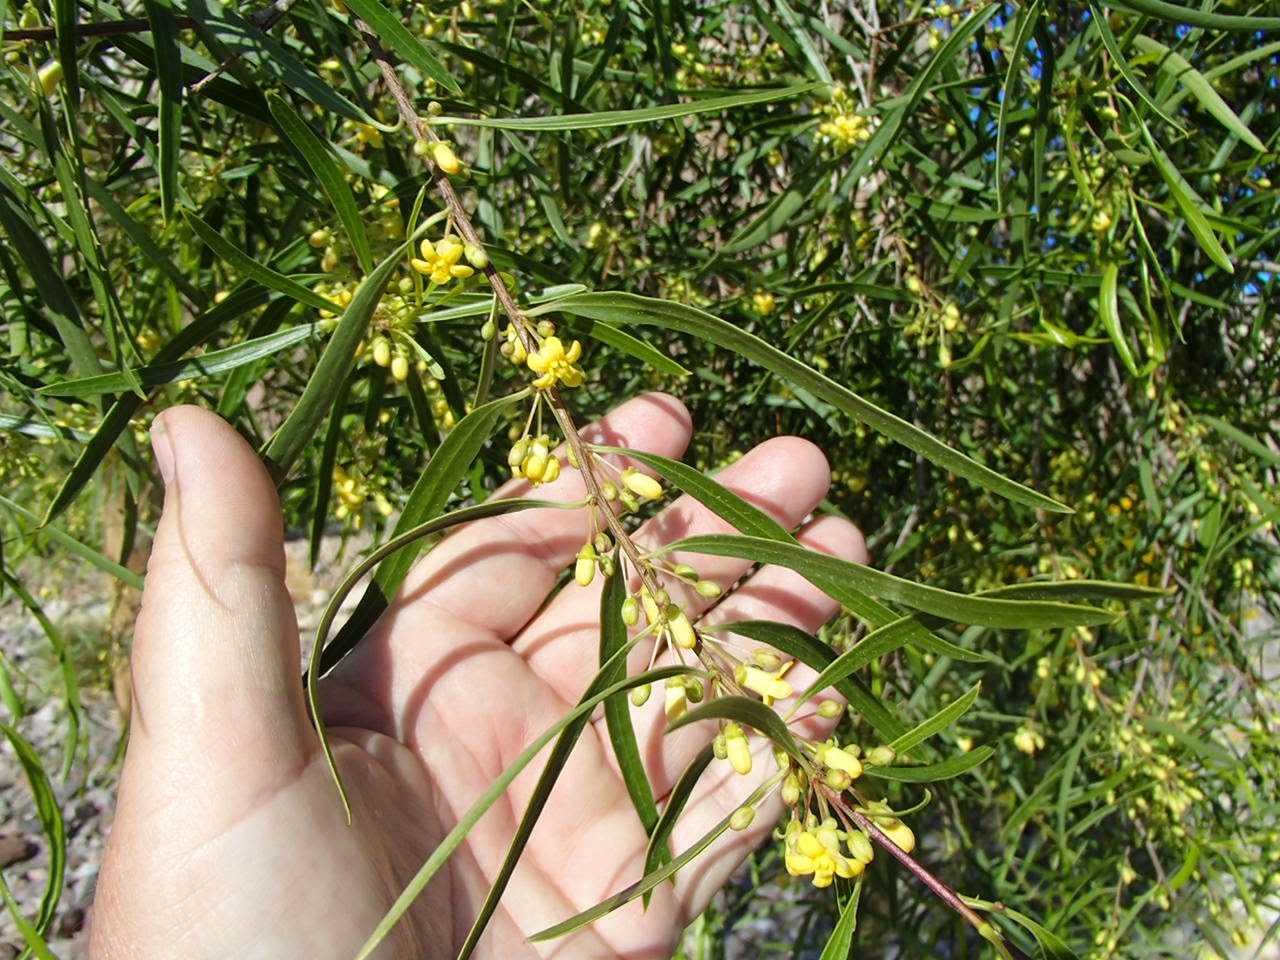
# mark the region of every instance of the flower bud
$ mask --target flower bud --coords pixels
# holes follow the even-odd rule
[[[590,585],[594,578],[597,558],[594,549],[588,544],[579,551],[575,565],[575,580],[581,586],[585,587]]]
[[[781,794],[784,804],[790,807],[794,807],[798,805],[801,795],[801,785],[799,777],[793,772],[787,774],[782,783],[781,790]]]
[[[837,701],[828,699],[821,702],[818,706],[817,711],[820,716],[826,719],[834,719],[840,716],[844,710],[844,705]]]
[[[860,861],[864,864],[872,862],[874,858],[874,847],[868,836],[860,830],[850,829],[846,838],[846,844],[853,859]]]
[[[312,231],[308,238],[309,245],[315,248],[320,248],[328,246],[332,239],[332,231],[327,228],[321,228]]]
[[[853,778],[846,771],[832,768],[826,771],[823,777],[824,783],[830,788],[838,792],[842,792],[848,788],[852,783]]]
[[[724,760],[728,757],[727,741],[723,732],[719,732],[713,739],[712,745],[713,749],[713,756],[717,759]]]
[[[686,614],[680,610],[669,622],[672,638],[676,645],[684,649],[695,649],[698,641],[697,634]]]
[[[480,332],[482,340],[487,342],[493,339],[496,333],[496,326],[493,320],[489,318],[482,326]]]
[[[755,816],[755,810],[753,807],[745,806],[737,809],[730,818],[729,823],[729,829],[736,831],[741,831],[747,829],[753,821]]]
[[[623,602],[621,610],[621,615],[624,622],[627,626],[634,626],[638,623],[639,617],[639,605],[634,596],[628,596]]]
[[[377,365],[384,368],[389,366],[391,361],[391,343],[386,339],[381,337],[374,341],[372,351],[372,358]]]
[[[414,156],[419,158],[426,157],[431,151],[431,146],[429,142],[420,138],[414,142],[412,150]]]
[[[678,577],[685,580],[697,582],[699,579],[698,571],[692,566],[688,564],[679,564],[674,568],[673,573]]]
[[[625,486],[634,493],[649,500],[659,500],[663,495],[662,485],[656,480],[644,474],[633,468],[622,471],[621,478]]]
[[[524,460],[522,466],[525,477],[537,483],[542,481],[547,468],[547,461],[546,457],[535,453],[530,453]]]
[[[464,249],[464,255],[467,261],[475,268],[479,270],[485,269],[489,263],[489,259],[484,249],[477,244],[471,243],[466,243]]]
[[[50,60],[41,67],[38,72],[38,80],[41,91],[46,99],[51,97],[63,77],[63,66],[58,60]]]
[[[695,591],[702,597],[706,599],[716,599],[721,596],[722,590],[720,586],[713,581],[707,580],[699,580],[695,585]]]
[[[882,745],[872,748],[867,754],[866,759],[869,764],[876,766],[887,766],[892,764],[896,756],[896,751],[890,746],[886,745]]]
[[[545,469],[541,481],[544,484],[549,484],[554,482],[559,477],[561,470],[560,463],[557,457],[552,456],[547,459]]]
[[[402,354],[398,354],[391,359],[390,366],[390,371],[393,378],[398,382],[404,383],[408,377],[410,369],[410,365],[407,357]]]
[[[521,465],[528,454],[528,443],[526,439],[521,439],[512,445],[509,451],[507,461],[509,466],[514,467]]]
[[[624,490],[619,493],[618,498],[619,501],[627,512],[635,512],[639,510],[640,504],[636,496],[629,491]]]
[[[756,663],[762,667],[769,670],[775,670],[781,666],[782,660],[780,656],[775,652],[767,648],[757,648],[752,652],[752,656]]]
[[[597,553],[602,555],[610,553],[613,549],[613,543],[608,534],[603,531],[596,534],[593,539],[592,544]]]
[[[461,164],[451,147],[442,141],[435,141],[431,146],[432,159],[438,168],[446,174],[451,175],[458,173],[461,168]]]
[[[651,684],[645,684],[632,688],[629,693],[629,699],[633,706],[640,707],[646,703],[650,696],[652,691]]]
[[[641,592],[641,601],[645,613],[646,623],[652,626],[656,625],[660,622],[661,618],[659,607],[647,590]]]
[[[557,328],[554,322],[548,319],[540,319],[535,328],[538,335],[544,338],[554,336]]]
[[[617,499],[619,494],[617,487],[611,482],[607,481],[601,484],[601,493],[606,501],[611,502]]]
[[[752,758],[748,740],[742,728],[736,723],[727,723],[724,732],[727,758],[737,773],[744,775],[750,772],[752,768]]]

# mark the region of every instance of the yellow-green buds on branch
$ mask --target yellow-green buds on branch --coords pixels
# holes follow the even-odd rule
[[[662,485],[656,480],[642,473],[634,468],[627,468],[622,471],[620,478],[627,489],[639,496],[651,501],[660,499],[663,495]]]
[[[443,172],[448,175],[455,175],[461,170],[461,163],[451,147],[443,141],[436,141],[431,144],[431,154],[433,162]]]
[[[596,569],[598,557],[592,544],[587,544],[582,547],[577,556],[575,567],[575,580],[580,586],[587,587],[593,581]]]
[[[731,816],[729,822],[729,829],[736,831],[742,831],[747,829],[753,822],[755,815],[755,809],[749,806],[745,806],[737,809]]]
[[[698,639],[697,634],[684,611],[680,611],[668,619],[672,639],[680,648],[692,650],[697,647]]]
[[[752,770],[752,759],[749,743],[745,733],[739,724],[732,722],[726,724],[723,733],[724,737],[726,757],[737,773],[745,775]]]

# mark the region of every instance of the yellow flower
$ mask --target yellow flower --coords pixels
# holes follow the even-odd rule
[[[1036,730],[1026,725],[1018,729],[1014,736],[1014,744],[1017,749],[1029,755],[1034,755],[1037,751],[1045,746],[1045,738]]]
[[[797,819],[789,822],[784,835],[785,854],[784,863],[789,874],[795,876],[812,874],[814,887],[829,887],[835,876],[850,879],[864,872],[865,864],[860,858],[844,856],[839,843],[848,836],[838,829],[834,818],[828,818],[819,824],[811,814],[804,826]]]
[[[575,339],[567,350],[557,336],[549,336],[544,339],[540,347],[535,353],[529,354],[526,361],[529,368],[540,375],[532,382],[537,389],[548,389],[560,381],[567,387],[578,387],[583,381],[585,374],[573,364],[580,358],[582,350],[580,342]]]
[[[771,705],[776,700],[784,699],[791,696],[793,692],[791,685],[782,678],[795,661],[789,661],[774,671],[767,671],[754,665],[742,664],[735,671],[735,678],[740,685],[760,695],[765,705]]]
[[[409,262],[415,271],[428,277],[435,284],[444,284],[453,279],[464,279],[473,275],[474,271],[470,266],[458,263],[464,252],[464,246],[455,239],[447,237],[434,244],[428,238],[422,241],[420,247],[422,259],[412,258]]]

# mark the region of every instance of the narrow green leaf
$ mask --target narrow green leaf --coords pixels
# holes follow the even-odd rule
[[[1141,53],[1157,55],[1159,68],[1177,80],[1199,103],[1209,113],[1233,135],[1257,152],[1265,152],[1266,147],[1222,98],[1207,79],[1188,61],[1177,52],[1151,37],[1139,34],[1133,38],[1132,43]]]
[[[1280,466],[1280,454],[1275,451],[1259,440],[1248,434],[1226,421],[1212,416],[1202,415],[1194,418],[1199,422],[1209,425],[1216,431],[1235,442],[1250,453],[1264,461],[1273,465]]]
[[[959,754],[939,763],[919,766],[905,766],[899,765],[867,768],[866,774],[880,779],[900,782],[919,783],[927,783],[954,778],[968,772],[995,755],[996,751],[993,747],[983,745],[975,748],[967,753]]]
[[[433,455],[407,498],[392,534],[392,542],[439,515],[485,442],[490,438],[507,408],[525,398],[528,393],[521,391],[492,401],[475,409],[460,420]],[[324,654],[320,669],[326,672],[354,646],[388,605],[415,561],[419,550],[396,551],[381,565],[358,605]]]
[[[1133,11],[1165,21],[1212,30],[1243,31],[1280,31],[1280,17],[1241,16],[1216,13],[1159,0],[1102,0],[1106,7]]]
[[[216,52],[218,57],[228,60],[243,60],[285,87],[298,93],[332,113],[373,126],[379,126],[378,121],[336,90],[334,86],[305,65],[287,47],[217,0],[189,0],[184,5],[185,12],[193,18],[202,37]]]
[[[278,94],[270,93],[267,98],[269,107],[284,136],[298,151],[311,169],[334,209],[344,229],[362,272],[367,274],[373,270],[373,260],[368,236],[351,188],[328,148],[294,108]]]
[[[940,710],[935,714],[895,740],[889,745],[899,754],[907,753],[915,746],[939,732],[949,727],[972,707],[980,691],[981,683],[975,683],[966,693]]]
[[[37,815],[48,845],[47,877],[35,929],[38,934],[44,935],[51,927],[62,891],[67,860],[65,825],[56,793],[37,752],[20,733],[8,724],[0,722],[0,731],[7,739],[24,772],[31,790]]]
[[[1140,78],[1136,75],[1120,47],[1119,42],[1111,29],[1109,21],[1098,0],[1090,0],[1091,23],[1097,31],[1108,53],[1128,84],[1144,103],[1157,115],[1181,135],[1185,135],[1185,130],[1148,91]]]
[[[276,354],[289,347],[314,337],[317,332],[316,324],[305,324],[175,363],[153,365],[131,371],[137,379],[147,389],[182,380],[193,380],[216,375]],[[50,383],[38,389],[37,393],[65,397],[82,397],[121,392],[129,388],[129,378],[120,372],[87,378]]]
[[[166,276],[191,304],[198,309],[205,309],[209,299],[191,283],[187,273],[176,265],[152,239],[151,232],[130,215],[116,199],[112,193],[95,180],[86,176],[84,181],[86,194],[114,220],[143,255]]]
[[[1052,602],[1005,600],[963,595],[906,580],[855,562],[808,550],[801,546],[753,537],[717,535],[702,535],[689,537],[663,547],[661,553],[677,550],[738,558],[788,567],[809,579],[821,579],[823,587],[843,581],[869,594],[958,622],[1017,629],[1095,625],[1114,621],[1115,615],[1103,609]]]
[[[54,23],[57,43],[57,56],[63,72],[62,84],[67,93],[72,113],[78,108],[80,103],[80,93],[77,44],[78,0],[53,0]]]
[[[853,948],[853,935],[857,927],[857,916],[864,874],[860,874],[854,879],[853,889],[841,910],[839,918],[818,960],[847,960]]]
[[[685,865],[693,861],[722,834],[729,828],[730,821],[736,812],[737,807],[686,850],[665,865],[646,874],[642,879],[591,908],[553,926],[533,934],[528,938],[530,942],[539,942],[557,938],[589,924],[653,889],[674,875]],[[755,791],[743,806],[756,804],[768,789],[772,789],[780,777],[780,772]]]
[[[647,876],[671,861],[670,841],[680,816],[691,797],[697,784],[705,770],[715,758],[712,743],[707,743],[688,765],[674,785],[667,798],[660,818],[650,833],[642,874]],[[646,893],[646,907],[648,902]]]
[[[667,355],[646,342],[627,333],[610,324],[588,318],[583,325],[583,334],[617,349],[643,362],[654,370],[676,376],[689,376],[692,372]]]
[[[632,723],[630,701],[627,696],[619,695],[605,701],[604,708],[607,729],[623,781],[641,824],[647,834],[651,834],[659,819],[659,815]],[[601,594],[600,611],[601,625],[599,658],[602,668],[621,649],[629,646],[627,629],[621,615],[621,608],[627,592],[623,576],[612,576],[606,580]],[[623,660],[605,680],[611,683],[625,676],[626,664]]]
[[[366,960],[409,909],[430,880],[447,861],[473,827],[507,789],[511,783],[528,765],[561,731],[581,717],[586,716],[599,704],[611,696],[648,683],[655,683],[687,671],[684,667],[670,665],[630,677],[585,700],[534,740],[495,780],[466,812],[435,849],[400,895],[357,954],[355,960]],[[729,825],[726,817],[721,832]]]
[[[918,622],[912,616],[905,616],[873,630],[824,668],[804,692],[796,698],[796,703],[803,703],[826,688],[837,684],[861,668],[910,643],[914,643],[919,633],[932,637],[927,631],[920,631]],[[966,661],[983,661],[986,657],[951,644],[946,644],[949,649],[946,655]]]
[[[1100,318],[1122,362],[1131,375],[1138,376],[1138,369],[1131,348],[1121,324],[1117,297],[1118,277],[1118,264],[1110,263],[1104,266],[1102,273],[1098,299]]]
[[[1130,583],[1090,580],[1081,579],[1064,581],[1033,581],[1003,586],[979,592],[979,596],[1009,599],[1028,599],[1064,601],[1095,600],[1137,601],[1158,599],[1169,595],[1169,591],[1156,587],[1148,587]]]
[[[529,839],[559,777],[591,718],[591,712],[582,712],[561,731],[532,792],[500,868],[464,942],[456,955],[456,960],[468,960],[497,909],[511,877],[520,862]],[[625,679],[627,656],[637,640],[627,641],[623,624],[623,642],[603,664],[579,702],[588,701],[601,690]],[[620,624],[621,592],[614,612]],[[610,700],[627,700],[626,693],[617,693]],[[647,787],[647,781],[641,766],[640,775]]]
[[[731,623],[702,626],[703,630],[734,632],[760,643],[767,644],[785,655],[793,657],[816,671],[820,671],[829,666],[837,657],[835,651],[818,639],[793,626],[767,621],[740,621]],[[906,726],[857,678],[848,676],[834,683],[837,690],[863,718],[888,741],[906,732]]]
[[[448,125],[489,127],[512,131],[565,131],[595,129],[646,123],[706,113],[714,113],[741,106],[771,102],[798,97],[819,88],[822,84],[809,82],[778,88],[768,88],[706,99],[644,108],[528,118],[471,118],[444,116],[431,119],[433,125]]]
[[[221,259],[238,270],[244,277],[319,310],[334,311],[334,302],[273,269],[260,263],[229,242],[215,229],[192,211],[184,210],[183,215],[188,224],[200,239]]]
[[[141,575],[122,566],[59,528],[52,525],[47,519],[43,520],[36,514],[12,500],[0,494],[0,504],[32,524],[36,529],[32,531],[34,535],[46,536],[55,541],[62,547],[123,584],[138,590],[142,590],[143,580]]]
[[[178,192],[177,175],[180,148],[182,97],[183,87],[181,54],[174,10],[170,0],[144,0],[144,8],[151,28],[158,92],[158,139],[159,187],[163,219],[167,223],[171,220]]]
[[[331,407],[332,393],[336,386],[342,384],[355,361],[357,348],[362,341],[372,316],[383,296],[390,277],[400,264],[409,240],[392,252],[362,283],[342,316],[297,403],[264,450],[265,456],[272,460],[282,475],[287,474],[304,449],[320,432],[321,423]],[[333,304],[306,290],[307,295],[323,302],[322,309],[331,309]]]
[[[1042,0],[1033,0],[1030,4],[1019,7],[1016,13],[1016,25],[1011,48],[1007,53],[1008,63],[1003,84],[997,123],[997,136],[994,173],[997,191],[997,208],[1004,209],[1005,204],[1004,196],[1005,180],[1003,173],[1007,139],[1010,125],[1009,113],[1014,101],[1022,63],[1029,40],[1040,18],[1042,10]]]
[[[1001,903],[994,915],[1007,918],[1029,931],[1035,938],[1041,948],[1043,960],[1080,960],[1079,956],[1059,937],[1041,924],[1024,914]]]
[[[402,59],[447,90],[460,96],[462,92],[455,77],[426,46],[419,37],[410,32],[401,21],[377,0],[353,0],[347,5],[352,12],[370,26],[380,42]]]
[[[724,719],[751,726],[796,759],[803,759],[800,749],[785,722],[776,711],[757,700],[739,696],[718,696],[690,709],[667,725],[666,732],[670,733],[685,726],[709,719]]]
[[[7,414],[0,414],[0,430],[10,431],[41,439],[60,439],[83,443],[90,439],[92,435],[80,430]]]
[[[18,930],[31,955],[43,960],[59,960],[52,952],[36,927],[31,924],[22,913],[22,909],[13,897],[10,888],[0,871],[0,896],[4,901],[15,926]]]
[[[608,321],[623,327],[633,324],[657,325],[702,338],[744,356],[916,452],[937,465],[1013,501],[1054,512],[1071,513],[1070,508],[1009,479],[958,452],[912,424],[868,402],[836,382],[749,333],[703,311],[680,304],[623,293],[585,293],[564,298],[529,310],[532,316],[556,311]]]
[[[86,445],[46,511],[42,525],[48,525],[71,503],[94,475],[103,459],[130,427],[133,417],[144,401],[133,392],[120,396],[111,407]],[[205,311],[157,352],[155,360],[158,364],[175,361],[213,335],[217,330],[267,301],[265,291],[253,284],[246,284],[233,290],[227,298]]]
[[[1187,222],[1188,226],[1201,248],[1212,261],[1228,273],[1234,273],[1234,268],[1226,252],[1214,233],[1204,213],[1206,205],[1159,146],[1154,141],[1145,123],[1139,120],[1139,127],[1157,168],[1169,189],[1175,203]]]

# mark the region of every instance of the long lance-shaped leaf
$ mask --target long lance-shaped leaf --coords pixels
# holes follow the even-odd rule
[[[632,721],[629,697],[617,696],[605,702],[604,710],[607,729],[622,779],[646,835],[651,833],[659,818],[658,810],[644,765]],[[602,666],[613,658],[617,651],[628,645],[628,631],[620,613],[626,594],[626,586],[622,577],[612,576],[606,580],[601,594],[599,659]],[[619,662],[611,676],[606,677],[607,682],[614,682],[625,675],[625,662]]]
[[[941,467],[1016,502],[1051,511],[1069,513],[1071,509],[1010,479],[954,450],[926,432],[875,405],[757,337],[703,311],[685,305],[624,293],[589,293],[570,296],[529,310],[531,316],[557,311],[604,320],[624,327],[634,324],[655,325],[703,338],[753,361],[907,447]]]
[[[534,508],[567,509],[576,505],[558,502],[515,498],[507,500],[494,500],[427,521],[394,536],[354,567],[338,586],[322,613],[308,663],[306,678],[307,695],[313,719],[326,761],[338,790],[349,822],[351,818],[351,811],[341,777],[334,761],[329,743],[319,697],[319,683],[328,634],[345,599],[358,582],[386,558],[394,555],[427,537],[460,524],[516,511]]]
[[[6,737],[25,774],[32,792],[37,815],[48,844],[47,878],[35,929],[41,936],[49,929],[54,919],[58,901],[62,893],[66,864],[66,836],[65,825],[56,794],[38,754],[16,729],[0,721],[0,733]]]
[[[468,960],[492,917],[523,854],[529,839],[559,777],[590,718],[590,713],[582,713],[560,733],[527,803],[526,808],[501,865],[491,884],[490,889],[455,960]],[[580,701],[588,700],[626,675],[626,657],[637,640],[633,640],[618,647],[604,663]],[[612,699],[627,702],[626,694],[616,694]],[[614,613],[620,623],[620,597]]]
[[[476,408],[460,420],[433,455],[408,496],[393,532],[393,539],[437,516],[469,469],[480,449],[491,436],[504,411],[528,395],[521,391]],[[349,618],[324,654],[320,670],[327,671],[358,642],[388,605],[415,561],[418,551],[396,551],[382,566]]]
[[[1042,14],[1042,0],[1034,0],[1029,4],[1023,5],[1017,10],[1015,31],[1008,58],[1008,63],[1002,90],[996,130],[997,134],[995,160],[996,210],[1005,210],[1003,172],[1008,129],[1011,125],[1008,115],[1015,97],[1015,89],[1020,76],[1020,70],[1029,40]]]
[[[36,927],[31,924],[22,913],[22,908],[14,898],[2,872],[0,872],[0,899],[3,899],[15,926],[21,935],[31,955],[41,960],[59,960],[48,947],[46,942]]]
[[[1118,295],[1118,264],[1108,263],[1103,269],[1098,298],[1099,312],[1104,328],[1107,332],[1117,353],[1127,370],[1134,376],[1139,376],[1138,368],[1129,343],[1122,328],[1119,314]]]
[[[0,504],[39,528],[34,534],[52,539],[69,552],[77,556],[123,584],[138,590],[142,590],[143,580],[141,575],[122,566],[100,552],[82,542],[9,498],[0,495]]]
[[[170,0],[144,0],[144,6],[151,29],[155,59],[158,94],[158,144],[159,188],[163,218],[167,224],[172,217],[178,191],[177,176],[181,131],[181,116],[183,84],[181,55],[174,10]]]
[[[585,335],[609,345],[642,361],[657,371],[677,376],[689,376],[692,372],[650,344],[605,322],[587,319],[583,325],[586,329],[580,331]]]
[[[859,563],[808,550],[801,546],[758,538],[720,535],[702,535],[687,538],[665,546],[661,552],[677,550],[731,557],[784,566],[810,579],[815,575],[827,585],[843,580],[870,594],[957,622],[1018,629],[1096,625],[1111,622],[1117,618],[1111,612],[1097,608],[1042,601],[1013,601],[963,595],[899,578]]]
[[[1159,172],[1164,180],[1177,207],[1185,219],[1189,228],[1203,251],[1217,265],[1228,273],[1234,273],[1234,268],[1227,253],[1214,233],[1205,215],[1206,205],[1155,141],[1145,123],[1139,119],[1139,128]]]
[[[1221,14],[1159,0],[1103,0],[1104,6],[1146,14],[1160,20],[1213,30],[1242,31],[1248,32],[1261,31],[1280,31],[1280,17],[1268,16],[1250,16]]]
[[[281,475],[287,474],[304,449],[320,431],[320,425],[330,408],[333,389],[344,382],[356,359],[356,351],[364,336],[373,314],[384,294],[389,279],[400,263],[410,241],[406,241],[392,252],[362,283],[342,316],[298,401],[276,433],[267,444],[264,453],[275,464]],[[325,300],[324,309],[332,309],[333,304]]]
[[[560,732],[580,717],[589,715],[594,708],[609,697],[646,684],[653,683],[687,672],[687,667],[669,666],[654,669],[628,678],[585,700],[533,741],[493,782],[459,820],[423,864],[356,955],[355,960],[366,960],[405,914],[432,878],[447,861],[473,827],[508,788],[511,783]],[[729,826],[727,817],[723,826]]]
[[[348,6],[353,13],[372,27],[378,39],[399,57],[454,94],[461,95],[461,90],[455,77],[433,53],[427,49],[420,38],[409,31],[397,16],[393,14],[377,0],[353,0]]]
[[[595,921],[631,901],[644,895],[677,873],[685,865],[693,861],[729,828],[731,820],[736,813],[735,809],[700,838],[690,847],[668,863],[652,871],[635,883],[591,908],[553,926],[533,934],[527,939],[531,942],[539,942],[557,938]],[[780,771],[753,792],[738,809],[744,806],[754,806],[775,786],[784,774]]]
[[[905,616],[872,631],[826,666],[804,692],[795,698],[797,705],[803,704],[820,691],[839,683],[866,665],[913,641],[916,634],[913,617]],[[948,649],[944,655],[967,661],[980,661],[988,659],[984,655],[965,650],[953,644],[946,644]]]
[[[786,724],[776,711],[764,705],[761,701],[739,696],[719,696],[692,708],[667,725],[668,733],[703,720],[714,719],[729,720],[752,727],[797,760],[803,760],[804,756]]]
[[[890,745],[895,751],[901,754],[909,752],[913,747],[950,726],[972,707],[980,691],[981,683],[975,683],[966,693],[940,710],[935,714],[893,741]]]
[[[857,927],[857,916],[865,873],[855,878],[852,892],[841,909],[839,918],[818,960],[845,960],[851,955],[854,933]]]
[[[185,12],[195,20],[203,39],[218,50],[218,56],[237,57],[332,113],[376,127],[383,126],[298,59],[285,44],[279,42],[224,5],[218,0],[188,0],[184,4]]]
[[[1256,152],[1265,152],[1266,147],[1216,91],[1207,78],[1180,54],[1154,39],[1140,34],[1133,38],[1133,44],[1140,52],[1157,55],[1159,68],[1173,77],[1199,102],[1201,106],[1231,133]]]
[[[134,393],[120,395],[111,407],[71,469],[45,513],[43,524],[49,524],[71,503],[96,472],[103,459],[130,425],[133,417],[145,401]],[[260,305],[267,300],[266,292],[255,284],[247,284],[233,290],[227,298],[204,312],[157,352],[154,360],[159,364],[175,361],[216,333],[219,328]]]
[[[928,783],[957,777],[975,768],[996,754],[995,748],[984,745],[935,764],[916,766],[902,766],[866,767],[865,774],[881,779],[901,782],[918,783]]]
[[[1172,591],[1157,587],[1149,587],[1136,584],[1091,580],[1071,580],[1052,582],[1029,582],[1007,585],[982,591],[976,595],[1008,599],[1022,599],[1053,600],[1069,602],[1083,600],[1106,600],[1129,601],[1156,600],[1170,595]]]
[[[268,95],[268,105],[283,134],[297,149],[311,169],[334,209],[352,246],[361,270],[367,274],[373,270],[373,260],[368,236],[351,188],[328,148],[294,108],[277,94],[272,93]]]
[[[1206,424],[1225,436],[1237,443],[1253,455],[1274,466],[1280,466],[1280,455],[1261,441],[1228,422],[1208,415],[1201,415],[1194,418],[1200,422]]]
[[[228,371],[277,353],[286,348],[311,338],[316,334],[316,325],[302,325],[176,363],[152,365],[131,371],[143,387],[152,388],[181,380],[195,379]],[[129,380],[124,374],[116,373],[49,384],[38,389],[36,393],[67,397],[82,397],[121,392],[129,388]]]
[[[767,621],[741,621],[701,628],[717,631],[730,631],[770,646],[820,672],[836,659],[836,652],[820,640],[794,626]],[[905,732],[907,728],[859,678],[848,676],[834,682],[835,687],[869,724],[887,740],[891,740]]]
[[[692,796],[695,788],[705,770],[715,758],[713,744],[708,742],[690,762],[676,782],[667,797],[660,818],[650,833],[643,868],[643,875],[647,876],[671,861],[670,841],[680,817]],[[644,906],[648,906],[648,896],[646,892]]]
[[[642,451],[613,447],[601,447],[601,451],[625,455],[650,467],[745,534],[791,543],[798,543],[780,524],[763,511],[694,468],[674,460]],[[851,589],[847,580],[814,580],[816,585],[849,607],[853,612],[876,628],[884,627],[898,618],[895,613],[869,596]],[[980,655],[969,653],[937,637],[916,619],[910,619],[900,628],[907,634],[906,641],[921,649],[963,660],[985,659]]]
[[[705,113],[713,113],[737,107],[794,98],[819,89],[823,84],[809,82],[778,88],[768,88],[701,100],[644,108],[528,118],[471,118],[444,116],[431,119],[432,125],[451,125],[487,127],[513,131],[571,131],[641,124]]]
[[[275,290],[316,309],[336,312],[334,302],[249,256],[225,238],[213,227],[192,211],[184,210],[183,216],[196,234],[218,257],[235,268],[246,278],[257,282],[270,289]]]

